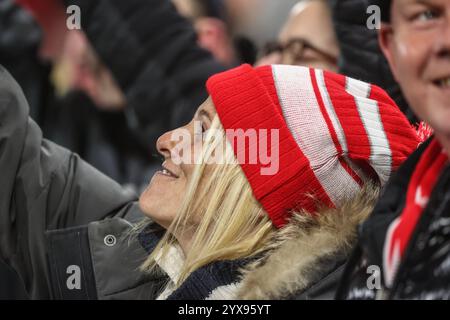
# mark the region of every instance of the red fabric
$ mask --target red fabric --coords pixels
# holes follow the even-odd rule
[[[385,91],[377,86],[373,85],[371,87],[371,93],[369,98],[378,102],[380,114],[384,129],[387,136],[392,154],[392,169],[397,170],[400,165],[408,158],[412,150],[416,149],[420,142],[421,142],[415,130],[409,123],[398,108],[392,108],[392,106],[396,106],[395,102],[389,97]],[[414,139],[410,138],[414,135]]]
[[[43,31],[43,40],[40,47],[39,54],[43,59],[49,59],[53,61],[59,58],[62,53],[63,47],[66,40],[66,36],[69,31],[66,25],[66,21],[67,17],[65,12],[65,8],[61,0],[16,0],[18,4],[22,6],[30,12],[41,27]]]
[[[272,175],[262,175],[261,170],[264,166],[258,157],[256,164],[244,163],[240,164],[249,182],[255,197],[262,205],[276,227],[282,227],[290,216],[292,210],[301,209],[311,212],[317,211],[317,205],[335,207],[318,178],[308,159],[301,150],[285,121],[277,92],[272,66],[253,68],[249,65],[245,65],[211,77],[207,83],[207,88],[214,103],[224,129],[243,130],[255,130],[259,138],[259,130],[279,129],[279,171]],[[325,71],[325,84],[337,116],[342,126],[348,147],[348,157],[365,171],[373,170],[369,163],[371,152],[371,145],[357,107],[354,96],[346,91],[346,77]],[[379,99],[381,117],[388,122],[387,127],[394,132],[387,132],[389,143],[393,145],[393,156],[395,164],[399,163],[415,150],[418,144],[417,135],[387,94],[380,92],[374,86],[372,94]],[[340,163],[361,186],[362,180],[347,163],[336,132],[321,97],[314,71],[310,70],[310,76],[318,103],[337,150]],[[237,158],[249,152],[247,144],[242,150],[237,150],[237,145],[230,135],[227,135]]]
[[[387,259],[386,263],[392,268],[396,268],[400,262],[393,260],[403,257],[411,236],[426,205],[434,187],[443,169],[448,162],[448,156],[444,153],[442,148],[438,141],[434,139],[422,155],[413,174],[408,187],[405,207],[398,220],[394,222],[394,228],[388,233],[386,246],[387,250]],[[395,256],[398,249],[400,256],[398,257]]]
[[[353,97],[346,90],[346,77],[342,75],[336,74],[329,72],[325,72],[325,80],[327,89],[331,99],[336,113],[342,125],[346,137],[350,159],[363,169],[370,175],[373,170],[369,163],[371,152],[371,147],[366,130],[363,124]],[[393,171],[397,169],[419,145],[420,141],[416,131],[409,123],[395,103],[384,90],[372,84],[369,98],[377,102],[383,128],[388,140],[392,159],[391,168]]]
[[[339,160],[344,169],[348,172],[353,179],[361,186],[363,185],[363,181],[358,175],[345,161],[343,157],[343,151],[342,147],[339,142],[338,137],[324,104],[318,85],[314,69],[310,69],[310,74],[315,94],[317,100],[319,104],[321,112],[327,124],[328,129],[332,137],[333,142],[339,155]]]
[[[64,7],[61,0],[16,0],[17,3],[30,11],[42,27],[46,28],[46,27],[51,25],[52,21],[56,17],[61,18],[65,13]]]
[[[211,77],[207,83],[207,87],[213,101],[222,124],[225,129],[240,129],[244,130],[253,129],[269,129],[279,129],[279,171],[273,175],[261,175],[260,171],[262,167],[261,163],[253,164],[245,163],[241,166],[251,186],[256,199],[260,202],[276,227],[282,227],[289,216],[288,211],[297,208],[303,208],[309,211],[315,211],[317,201],[332,207],[332,203],[311,169],[309,162],[298,147],[284,120],[276,93],[271,66],[254,69],[248,65],[244,65],[235,69]],[[236,144],[230,140],[236,155],[247,150],[236,150]],[[317,196],[315,202],[308,194]]]
[[[423,121],[419,123],[418,127],[417,132],[419,139],[421,142],[425,142],[427,140],[433,135],[434,131],[428,124]]]
[[[369,160],[371,150],[368,136],[361,119],[354,99],[352,95],[346,91],[346,77],[342,75],[336,74],[329,72],[324,72],[325,78],[325,83],[336,113],[342,125],[347,142],[349,155],[351,159],[360,164],[363,163],[367,163]]]

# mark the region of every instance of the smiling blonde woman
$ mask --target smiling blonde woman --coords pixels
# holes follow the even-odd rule
[[[275,66],[255,68],[244,66],[210,78],[207,86],[211,97],[202,105],[191,123],[161,137],[157,147],[166,159],[165,166],[176,178],[162,175],[156,176],[140,199],[141,207],[153,220],[168,229],[165,235],[156,247],[147,247],[150,256],[142,268],[151,270],[161,266],[171,278],[160,298],[181,299],[200,298],[274,298],[289,297],[296,294],[308,294],[305,290],[313,285],[317,286],[332,273],[338,274],[350,249],[356,226],[368,215],[378,194],[378,188],[386,182],[391,173],[417,145],[417,137],[398,110],[384,92],[378,88],[358,81],[322,71],[299,67]],[[222,132],[226,147],[235,151],[225,165],[207,165],[217,146],[216,134],[205,134],[206,141],[193,139],[191,150],[196,150],[196,143],[205,144],[201,165],[173,165],[174,150],[180,150],[172,137],[179,136],[177,130],[187,130],[194,133],[197,120],[205,130]],[[267,164],[263,164],[260,157],[246,163],[242,159],[250,160],[250,146],[256,142],[258,151],[271,147],[275,137],[279,156],[276,173],[263,174]],[[179,184],[187,193],[180,196],[181,210],[172,210],[173,215],[163,214],[158,200],[170,197]],[[229,134],[230,130],[240,130],[242,136],[250,130],[257,133],[257,139],[245,145],[241,144]],[[277,135],[260,139],[261,133],[273,132],[274,127],[278,130]],[[404,124],[394,128],[393,123]]]
[[[0,256],[21,275],[31,296],[36,298],[141,299],[199,299],[322,298],[331,297],[338,276],[354,242],[356,227],[370,212],[379,190],[393,172],[418,145],[417,135],[392,101],[380,88],[336,74],[302,67],[282,66],[253,67],[245,65],[212,77],[207,84],[210,97],[198,110],[189,124],[161,136],[156,145],[165,160],[162,169],[156,173],[136,204],[132,195],[69,152],[43,139],[38,128],[27,116],[28,108],[20,90],[4,70],[0,75],[0,171],[3,179],[0,194]],[[195,153],[200,148],[200,161],[177,161],[178,150]],[[223,162],[210,161],[221,148],[225,149]],[[143,227],[136,238],[128,236],[136,227],[135,222]],[[173,138],[187,132],[192,138],[179,141]],[[204,133],[196,135],[196,127],[200,123]],[[249,132],[256,133],[256,140],[245,134]],[[251,150],[257,150],[257,157],[251,157]],[[75,284],[68,288],[67,284],[73,280]]]

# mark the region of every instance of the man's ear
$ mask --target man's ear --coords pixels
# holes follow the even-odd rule
[[[396,74],[396,67],[395,60],[393,54],[394,47],[393,31],[392,26],[387,23],[381,23],[380,29],[378,33],[378,40],[380,48],[387,60],[389,64],[391,71],[393,74],[395,79],[398,81]]]

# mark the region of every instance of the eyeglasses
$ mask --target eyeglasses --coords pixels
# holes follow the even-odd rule
[[[337,64],[337,59],[335,56],[331,55],[316,47],[306,40],[301,38],[294,38],[290,40],[285,44],[283,44],[276,42],[270,42],[265,45],[263,49],[263,56],[267,55],[272,54],[277,52],[283,55],[289,54],[289,56],[293,58],[294,61],[301,61],[304,57],[305,50],[310,50],[318,55],[328,62],[333,64]]]

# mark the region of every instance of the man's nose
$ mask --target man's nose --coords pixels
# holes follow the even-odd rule
[[[435,45],[435,52],[441,57],[449,59],[450,57],[450,12],[444,22],[440,27],[439,32],[439,36],[435,37],[436,40]]]

